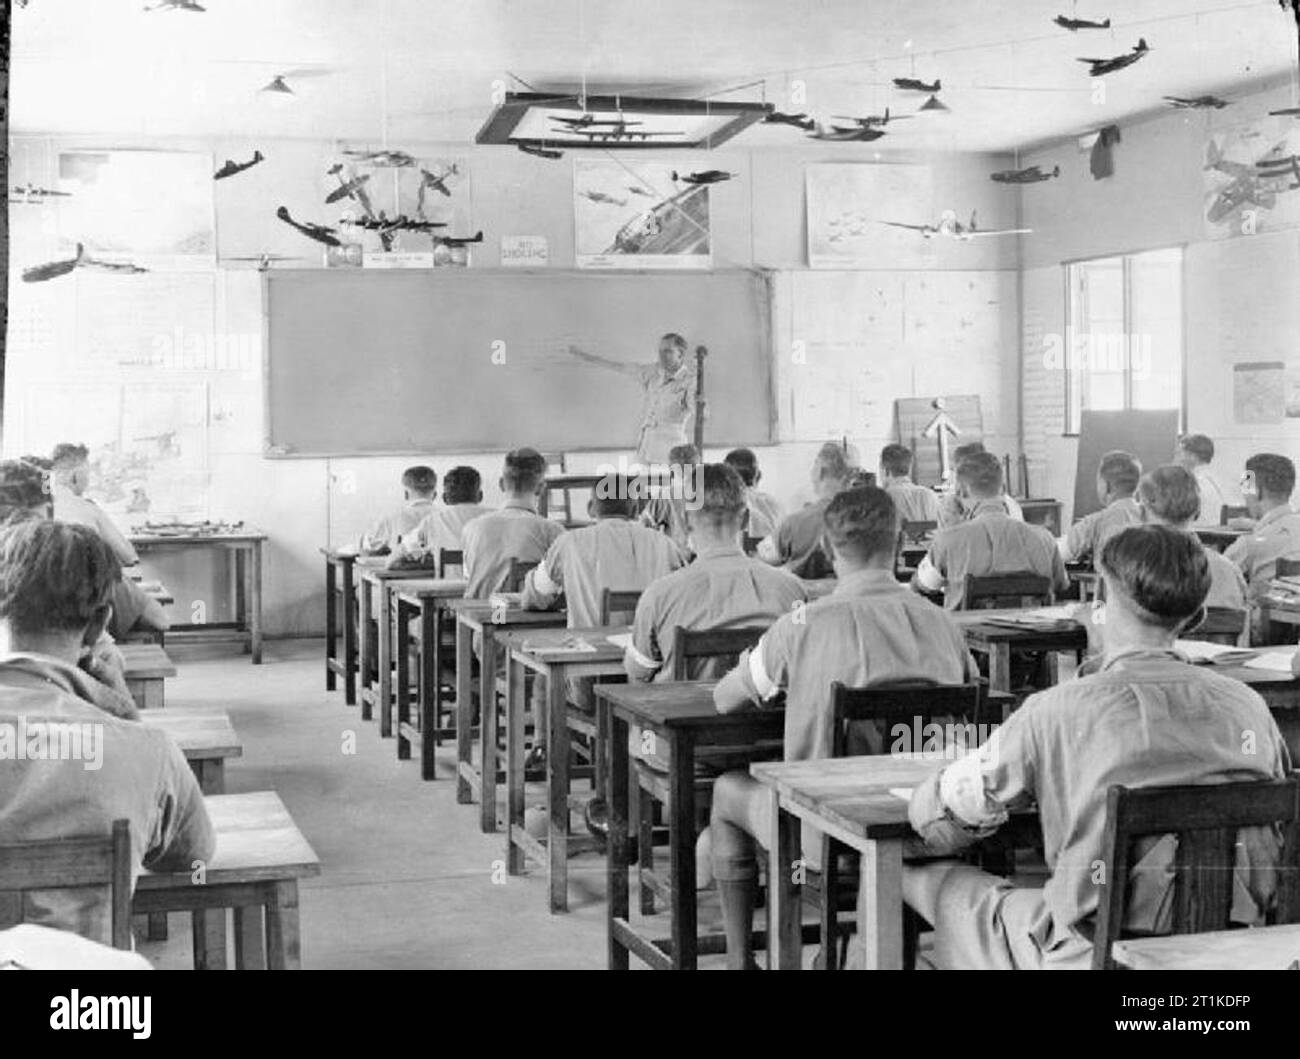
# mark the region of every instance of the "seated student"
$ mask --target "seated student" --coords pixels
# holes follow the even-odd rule
[[[697,557],[692,564],[653,581],[645,590],[636,609],[632,641],[625,654],[624,667],[633,681],[672,680],[674,671],[673,638],[675,627],[695,630],[732,627],[767,626],[807,598],[801,582],[790,574],[744,555],[738,542],[748,515],[745,487],[739,474],[726,464],[705,464],[702,475],[702,498],[685,512]],[[688,679],[708,679],[718,676],[708,659],[699,659]]]
[[[785,692],[784,755],[787,762],[827,757],[831,747],[829,686],[836,680],[853,687],[919,680],[947,684],[963,683],[976,674],[961,631],[946,613],[910,592],[893,575],[898,522],[895,506],[884,490],[868,487],[840,493],[825,508],[825,525],[838,581],[835,592],[779,619],[714,690],[714,700],[720,713],[771,703],[781,690]],[[771,829],[769,792],[747,773],[726,772],[715,781],[710,830],[714,878],[718,880],[727,937],[727,963],[730,970],[753,967],[751,931],[757,873],[756,847],[766,842]],[[804,857],[817,858],[816,843],[805,838]]]
[[[979,452],[966,457],[957,468],[957,496],[966,513],[966,520],[938,532],[912,580],[912,588],[929,592],[944,591],[944,607],[960,610],[965,600],[965,577],[1028,572],[1048,577],[1056,591],[1067,589],[1069,582],[1061,557],[1049,532],[1042,527],[1013,519],[1002,502],[1002,465],[992,453]]]
[[[641,514],[641,523],[666,534],[685,556],[690,554],[689,533],[686,520],[686,510],[698,488],[698,473],[702,463],[697,449],[692,443],[672,446],[669,453],[669,482],[666,488],[660,488],[659,494],[649,499]]]
[[[1194,475],[1199,492],[1199,512],[1194,521],[1197,526],[1219,526],[1222,509],[1226,502],[1223,492],[1210,468],[1215,452],[1214,442],[1204,434],[1188,434],[1179,439],[1174,462]]]
[[[947,855],[997,831],[1013,806],[1036,800],[1050,877],[1044,887],[1014,888],[1010,881],[949,860],[904,866],[903,899],[935,928],[935,952],[939,966],[954,969],[1085,968],[1092,957],[1088,928],[1103,890],[1097,885],[1096,866],[1102,862],[1107,790],[1113,784],[1140,787],[1279,779],[1290,769],[1286,745],[1263,699],[1246,685],[1183,660],[1172,647],[1181,630],[1196,621],[1211,582],[1205,550],[1189,534],[1162,526],[1127,527],[1108,539],[1098,560],[1108,599],[1104,657],[1099,671],[1030,696],[979,750],[957,760],[914,789],[908,814],[928,853]],[[1234,921],[1254,924],[1274,892],[1278,841],[1271,827],[1239,831]],[[1169,927],[1172,842],[1167,838],[1149,848],[1133,878],[1126,928],[1159,933]]]
[[[84,650],[98,640],[107,622],[112,584],[120,579],[120,566],[105,542],[89,527],[29,518],[0,529],[0,725],[13,732],[25,724],[29,746],[39,725],[53,739],[58,725],[68,753],[36,759],[11,755],[0,770],[0,832],[7,841],[32,841],[89,835],[109,835],[114,820],[126,818],[130,824],[133,880],[144,868],[187,871],[214,854],[214,835],[196,779],[178,746],[163,731],[109,715],[95,704],[95,681],[78,665]],[[109,940],[109,907],[101,889],[39,891],[25,895],[25,919],[103,941]],[[12,925],[4,920],[4,902],[0,900],[0,927]]]
[[[747,448],[737,448],[728,452],[723,460],[739,474],[745,486],[749,517],[745,532],[752,537],[762,539],[774,534],[783,516],[781,507],[771,495],[756,488],[762,477],[755,453]]]
[[[903,522],[939,521],[939,498],[933,490],[914,484],[911,479],[913,455],[910,449],[900,444],[889,444],[882,449],[880,457],[880,484],[892,497]]]
[[[1164,525],[1190,533],[1202,495],[1192,474],[1182,466],[1166,465],[1146,474],[1141,478],[1135,495],[1141,510],[1143,523]],[[1206,551],[1212,583],[1204,605],[1245,611],[1247,607],[1247,589],[1242,573],[1234,564],[1214,549],[1206,547]]]
[[[466,598],[486,598],[506,587],[512,561],[540,563],[553,543],[564,532],[561,524],[537,514],[537,509],[546,474],[545,457],[535,449],[523,447],[506,454],[499,486],[506,499],[504,507],[480,515],[465,524],[461,534],[461,542],[464,555],[464,574],[468,582]]]
[[[401,476],[405,502],[401,508],[383,516],[361,538],[357,549],[363,555],[382,555],[391,552],[403,536],[412,531],[433,508],[437,484],[437,475],[431,467],[421,465],[408,468]]]
[[[448,471],[443,482],[442,503],[432,505],[417,525],[401,537],[393,550],[388,566],[396,566],[405,564],[437,566],[442,549],[463,550],[462,530],[472,520],[492,510],[481,503],[483,497],[479,472],[471,466],[457,466]]]
[[[91,499],[84,495],[90,481],[89,455],[86,447],[79,444],[61,443],[55,446],[51,457],[53,510],[53,517],[61,521],[86,525],[96,530],[109,545],[121,564],[128,566],[135,565],[139,560],[135,549],[105,512]]]
[[[955,470],[966,457],[987,451],[982,441],[976,441],[957,446],[951,453],[952,465],[954,469],[954,487],[948,491],[938,495],[939,502],[938,529],[944,529],[962,522],[968,517],[968,513],[960,502],[955,485]],[[1017,500],[1006,493],[1004,489],[1001,499],[1010,517],[1018,521],[1024,521],[1023,511]]]
[[[1288,458],[1279,454],[1259,453],[1246,460],[1242,491],[1251,517],[1256,520],[1254,528],[1233,542],[1223,555],[1239,568],[1248,584],[1249,597],[1254,600],[1266,592],[1269,581],[1276,575],[1277,564],[1280,559],[1300,559],[1300,515],[1295,512],[1290,502],[1296,479],[1294,463]],[[1258,629],[1260,635],[1266,634],[1268,630]]]
[[[1121,450],[1112,450],[1101,457],[1096,480],[1096,493],[1103,508],[1082,518],[1072,526],[1060,545],[1063,558],[1068,562],[1091,559],[1098,554],[1108,536],[1127,526],[1141,522],[1141,513],[1134,496],[1142,471],[1140,462],[1130,454]]]
[[[816,501],[782,519],[774,534],[760,542],[757,554],[764,562],[782,566],[797,577],[810,580],[831,577],[831,561],[823,549],[824,514],[833,496],[844,489],[854,467],[843,447],[833,442],[825,443],[815,458],[811,471],[811,478]]]

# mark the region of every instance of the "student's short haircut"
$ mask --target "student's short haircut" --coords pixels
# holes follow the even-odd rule
[[[1117,589],[1137,604],[1153,624],[1171,630],[1197,613],[1209,593],[1211,576],[1205,548],[1194,535],[1164,525],[1129,526],[1110,536],[1102,547],[1098,568],[1107,582],[1108,593]]]
[[[701,479],[702,487],[698,512],[692,512],[693,516],[700,517],[715,524],[723,524],[739,520],[748,507],[744,483],[736,470],[724,463],[709,463],[703,465]]]
[[[1164,465],[1142,476],[1139,482],[1136,494],[1143,506],[1159,519],[1178,526],[1187,524],[1197,517],[1200,509],[1199,489],[1194,475],[1184,468],[1176,465]]]
[[[481,476],[475,468],[463,465],[454,467],[448,471],[444,479],[443,492],[443,501],[447,504],[457,504],[474,503],[481,499]]]
[[[1099,462],[1098,474],[1111,491],[1124,495],[1131,495],[1135,490],[1142,473],[1140,461],[1130,453],[1122,450],[1113,450],[1104,454]]]
[[[828,442],[822,446],[814,460],[814,477],[818,480],[831,479],[844,482],[854,468],[846,452],[838,443]]]
[[[913,462],[913,454],[909,448],[901,444],[891,443],[882,449],[880,457],[881,466],[888,474],[901,477],[911,474]]]
[[[669,464],[683,466],[694,466],[702,462],[699,453],[694,444],[685,443],[671,447],[669,454]]]
[[[414,492],[426,495],[433,492],[437,486],[437,474],[431,467],[420,465],[408,468],[402,475],[402,486]]]
[[[986,449],[982,441],[972,441],[956,447],[953,451],[953,459],[957,463],[969,456],[979,453],[984,453]]]
[[[1203,434],[1189,434],[1182,437],[1179,441],[1180,449],[1196,457],[1201,463],[1208,464],[1212,462],[1215,452],[1215,447],[1212,439]]]
[[[106,543],[90,527],[48,520],[26,520],[0,529],[0,618],[6,619],[14,629],[29,634],[78,631],[90,624],[98,609],[110,603],[112,588],[121,576],[121,566]]]
[[[685,338],[681,334],[669,332],[662,335],[660,341],[670,341],[680,352],[685,353],[687,349],[687,343]]]
[[[71,469],[89,461],[89,451],[85,445],[67,442],[56,444],[49,459],[54,470]]]
[[[957,467],[956,474],[958,481],[965,485],[974,495],[982,497],[996,496],[1001,492],[1003,484],[1003,471],[1001,461],[993,454],[981,449],[962,458]]]
[[[845,481],[844,489],[848,490],[877,485],[876,473],[860,468],[852,468]]]
[[[545,457],[537,450],[527,447],[522,447],[506,453],[502,475],[504,488],[511,493],[528,493],[533,491],[546,476],[547,466]]]
[[[755,453],[747,448],[736,448],[727,453],[723,461],[738,473],[745,486],[752,487],[757,479],[758,469],[758,463]]]
[[[630,476],[611,471],[600,479],[593,488],[591,502],[593,514],[599,517],[621,516],[630,518],[636,515],[640,504]]]
[[[892,499],[886,491],[872,485],[840,492],[833,497],[826,509],[824,516],[827,538],[836,552],[849,555],[861,560],[868,560],[883,554],[893,555],[897,545],[898,529],[898,514]]]
[[[48,478],[45,470],[25,460],[0,460],[0,523],[47,504],[50,500]]]
[[[1262,494],[1284,499],[1288,499],[1294,490],[1296,475],[1294,463],[1286,456],[1270,453],[1259,453],[1248,458],[1245,464],[1245,469],[1253,474],[1257,490]]]

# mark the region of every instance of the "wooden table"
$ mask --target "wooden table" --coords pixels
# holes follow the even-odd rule
[[[1193,531],[1206,546],[1222,552],[1239,538],[1253,531],[1237,529],[1221,526],[1217,527],[1193,527]]]
[[[253,665],[261,664],[263,634],[262,621],[263,567],[263,547],[268,535],[254,530],[237,532],[184,535],[135,534],[128,539],[142,556],[151,552],[205,550],[232,555],[231,586],[234,620],[229,622],[207,622],[171,625],[167,635],[190,634],[206,639],[214,632],[231,636],[247,643]]]
[[[354,705],[356,701],[357,639],[356,601],[354,581],[354,566],[358,556],[353,552],[321,547],[325,562],[326,619],[326,689],[331,692],[337,688],[337,676],[343,676],[346,705]],[[337,653],[340,636],[342,641],[342,657]]]
[[[1231,971],[1300,969],[1300,923],[1256,928],[1122,940],[1115,942],[1112,952],[1117,963],[1132,970]]]
[[[1011,650],[1056,652],[1065,651],[1081,651],[1087,649],[1087,632],[1084,626],[1075,622],[1040,627],[1003,625],[990,622],[989,618],[1008,618],[1030,613],[1039,608],[953,611],[948,613],[962,629],[969,647],[974,653],[987,655],[989,660],[989,690],[1011,693]]]
[[[497,607],[487,599],[448,600],[446,606],[456,617],[457,798],[459,804],[469,804],[476,796],[480,803],[480,829],[484,834],[497,830],[497,791],[498,773],[497,746],[498,730],[496,696],[498,637],[512,631],[525,628],[562,627],[567,623],[564,611],[531,611],[516,607]],[[479,651],[480,753],[478,765],[473,763],[473,722],[472,675],[473,639],[476,634],[480,637]]]
[[[164,679],[177,675],[177,669],[161,647],[155,644],[141,643],[123,643],[117,645],[125,661],[124,678],[138,709],[161,709],[165,704]]]
[[[217,847],[199,882],[191,870],[168,874],[145,872],[137,879],[132,910],[143,915],[177,911],[194,913],[195,969],[224,969],[227,965],[225,909],[233,909],[236,969],[298,969],[301,965],[299,920],[298,879],[320,874],[320,861],[275,792],[209,796],[204,799],[217,835]]]
[[[427,578],[430,571],[417,569],[389,569],[384,566],[386,557],[364,557],[357,560],[354,568],[359,598],[358,645],[359,695],[363,720],[371,719],[374,705],[390,702],[392,693],[392,669],[391,638],[388,634],[391,624],[391,595],[387,590],[388,582]],[[380,708],[381,736],[391,736],[391,714]],[[376,657],[372,659],[369,627],[373,622],[377,628],[374,643]],[[377,681],[372,684],[370,672],[373,661]]]
[[[900,969],[903,965],[902,855],[905,842],[914,836],[908,820],[908,802],[890,792],[890,788],[913,788],[947,762],[944,757],[902,754],[790,762],[761,762],[750,765],[751,775],[770,790],[772,832],[766,839],[769,857],[769,900],[772,927],[769,956],[774,969],[799,969],[801,960],[800,897],[793,863],[802,857],[801,821],[841,841],[861,854],[858,943],[864,947],[866,969]]]
[[[462,598],[467,585],[465,579],[439,579],[426,577],[395,582],[388,586],[393,596],[392,610],[395,628],[388,631],[395,648],[396,670],[397,758],[408,761],[413,741],[421,747],[421,775],[424,780],[436,779],[436,749],[442,738],[455,733],[440,726],[442,701],[442,612],[450,601]],[[410,723],[410,678],[406,628],[410,615],[418,618],[418,703],[420,722],[418,730]],[[382,706],[385,715],[392,711],[392,702],[385,700]],[[381,714],[381,735],[386,720]]]
[[[514,876],[522,872],[526,855],[548,867],[551,912],[567,911],[567,860],[569,853],[596,846],[594,839],[574,839],[571,846],[569,835],[570,742],[566,682],[571,678],[622,675],[624,649],[609,642],[608,636],[630,633],[630,626],[573,629],[543,628],[510,633],[501,638],[508,652],[506,723],[507,787],[507,871]],[[525,670],[531,670],[546,679],[548,696],[547,725],[548,836],[545,846],[525,831],[524,720]],[[562,649],[562,643],[569,637],[582,638],[595,649],[583,652]],[[592,726],[598,748],[603,738]]]
[[[167,732],[181,749],[195,775],[204,794],[224,794],[225,763],[227,759],[242,756],[243,746],[231,723],[229,716],[224,710],[199,710],[173,709],[162,713],[153,712],[143,717],[143,723]]]
[[[695,764],[697,751],[706,748],[749,748],[762,741],[779,741],[783,738],[784,710],[747,710],[720,715],[713,702],[713,682],[666,682],[649,684],[608,685],[597,688],[598,705],[609,748],[607,791],[610,824],[607,839],[608,969],[627,970],[631,952],[656,969],[695,969],[702,944],[697,935],[695,797]],[[654,940],[636,929],[631,923],[626,841],[629,833],[630,755],[628,749],[629,728],[634,724],[663,742],[656,754],[669,760],[669,812],[670,938]],[[711,946],[709,951],[726,951],[724,946]]]

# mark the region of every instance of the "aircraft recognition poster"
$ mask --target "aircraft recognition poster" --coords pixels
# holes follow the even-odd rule
[[[893,227],[880,222],[893,221],[908,224],[931,224],[935,221],[930,169],[924,166],[877,164],[830,163],[806,166],[806,198],[809,268],[891,268],[899,259],[912,260],[929,250],[921,233]]]
[[[1211,238],[1231,238],[1300,225],[1300,124],[1287,117],[1267,117],[1217,130],[1208,138],[1203,168],[1205,229]]]
[[[576,261],[579,268],[655,268],[678,269],[709,268],[712,263],[709,186],[684,183],[671,164],[578,159],[574,164],[575,228]]]

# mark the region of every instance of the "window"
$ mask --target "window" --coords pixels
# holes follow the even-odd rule
[[[1066,337],[1062,349],[1066,394],[1066,434],[1078,433],[1081,410],[1165,409],[1177,407],[1184,418],[1183,359],[1182,248],[1168,248],[1141,253],[1074,262],[1067,265]]]

